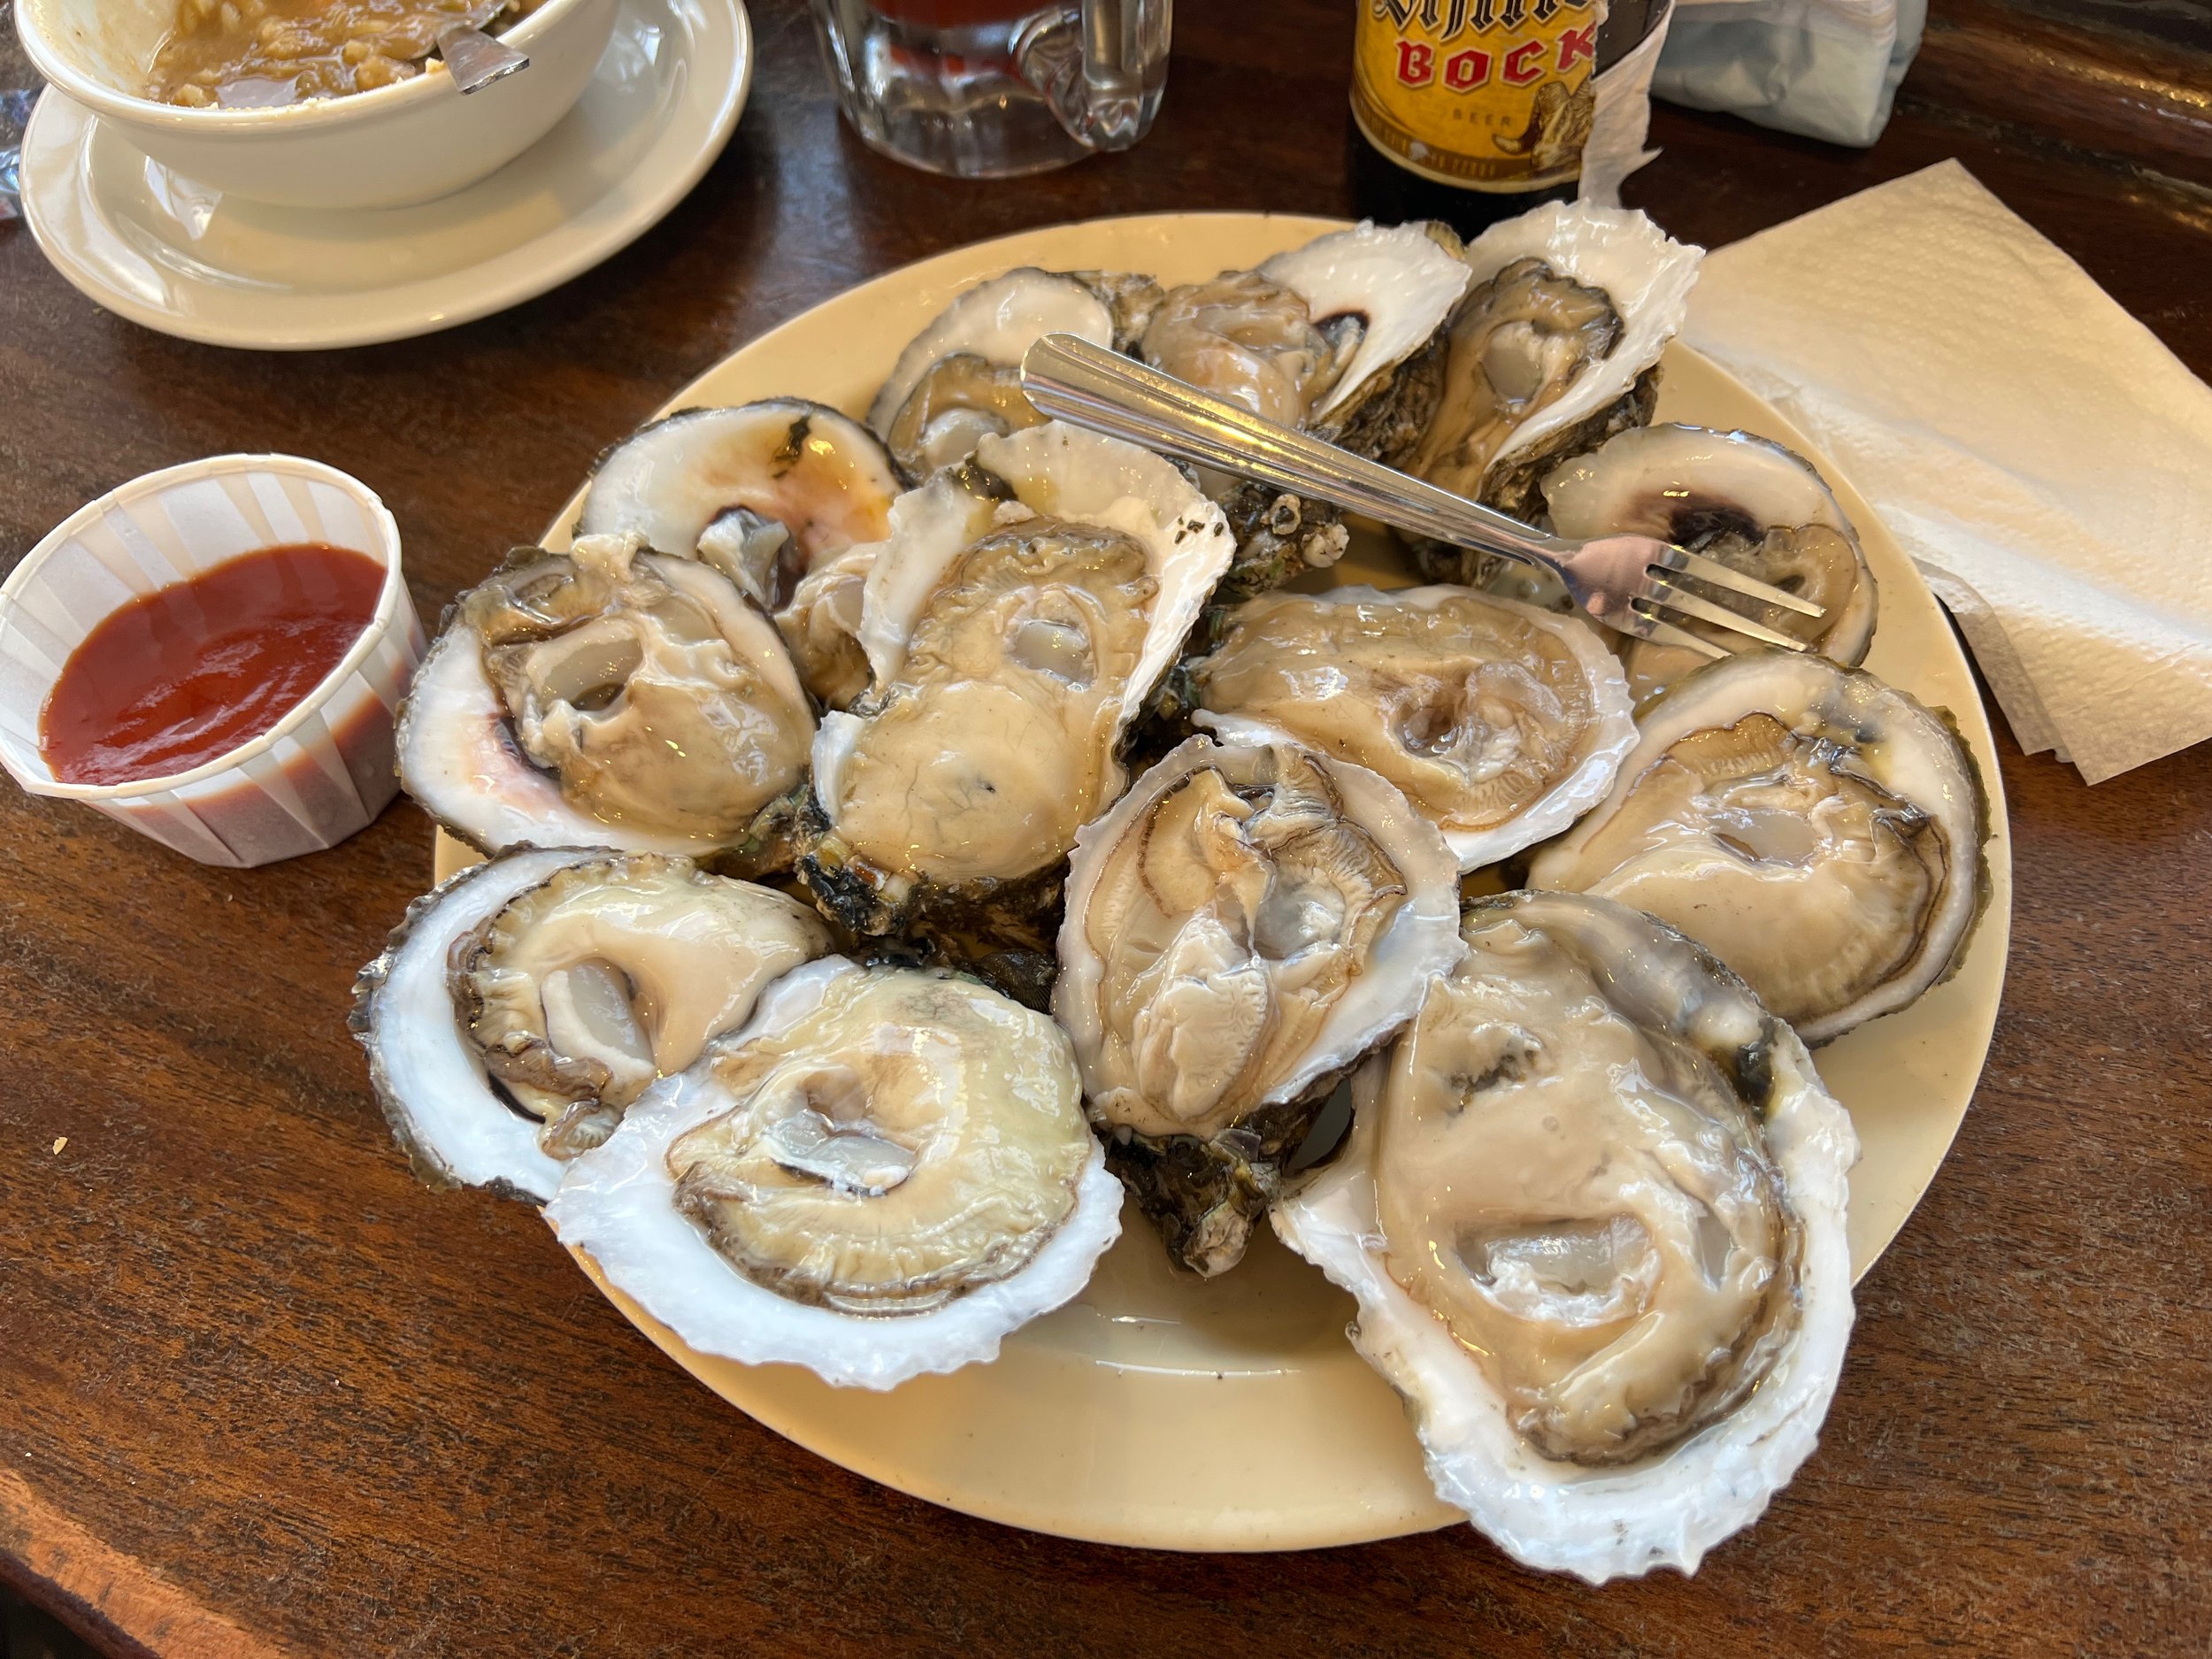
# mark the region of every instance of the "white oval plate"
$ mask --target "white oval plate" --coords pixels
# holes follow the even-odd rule
[[[542,294],[626,248],[682,200],[727,143],[749,92],[754,61],[749,19],[741,0],[626,0],[595,76],[573,110],[541,142],[486,180],[431,204],[374,211],[314,212],[229,200],[150,160],[80,105],[50,88],[40,97],[23,140],[20,180],[26,218],[47,259],[74,286],[101,305],[156,331],[216,345],[273,349],[332,349],[412,337],[470,321]]]
[[[1171,1272],[1158,1238],[1131,1205],[1123,1234],[1081,1299],[1010,1338],[999,1361],[875,1394],[834,1389],[792,1366],[749,1367],[693,1352],[618,1292],[600,1286],[634,1324],[694,1376],[760,1422],[842,1466],[926,1500],[1012,1525],[1117,1545],[1190,1550],[1289,1549],[1353,1543],[1445,1525],[1463,1517],[1434,1497],[1396,1397],[1344,1340],[1355,1303],[1260,1229],[1243,1264],[1210,1283]],[[1818,465],[1861,533],[1881,588],[1882,615],[1870,667],[1957,718],[1993,794],[1992,899],[1961,972],[1914,1006],[1818,1051],[1822,1074],[1852,1112],[1865,1153],[1851,1183],[1849,1241],[1861,1275],[1893,1237],[1931,1180],[1965,1113],[1994,1024],[2007,948],[2010,898],[2009,847],[1991,732],[1965,660],[1936,601],[1867,505],[1788,423],[1709,361],[1680,346],[1669,352],[1658,417],[1763,433]],[[861,415],[900,349],[958,289],[1014,265],[1147,271],[1172,284],[1256,263],[1340,222],[1259,214],[1162,214],[1081,223],[1007,237],[923,261],[836,296],[748,345],[686,388],[664,411],[796,393]],[[1400,587],[1418,578],[1387,542],[1356,542],[1338,579]],[[469,856],[441,838],[440,877]],[[564,546],[580,495],[546,539]]]

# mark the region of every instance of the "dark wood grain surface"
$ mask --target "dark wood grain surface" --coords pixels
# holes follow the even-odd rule
[[[1518,1571],[1468,1530],[1294,1556],[1192,1558],[1077,1545],[967,1519],[878,1487],[780,1440],[690,1382],[599,1299],[526,1207],[419,1187],[388,1141],[342,1018],[349,979],[430,873],[427,826],[404,804],[335,853],[252,872],[196,867],[85,810],[0,795],[0,1575],[114,1651],[185,1655],[920,1653],[1390,1654],[2204,1653],[2212,1642],[2212,1256],[2211,768],[2185,753],[2090,791],[2053,759],[2006,747],[2019,895],[2005,1006],[1976,1105],[1924,1203],[1863,1287],[1859,1329],[1820,1450],[1757,1526],[1715,1552],[1700,1572],[1594,1590]],[[22,230],[0,231],[0,569],[82,501],[142,471],[209,452],[266,446],[320,457],[367,480],[396,510],[424,614],[549,519],[597,450],[729,349],[858,279],[959,242],[1087,214],[1182,207],[1344,211],[1349,12],[1340,0],[1184,0],[1166,111],[1141,149],[1017,187],[966,187],[898,170],[840,131],[800,6],[760,0],[760,75],[737,139],[688,201],[630,251],[539,302],[430,342],[303,357],[232,354],[173,342],[98,311],[49,272]],[[1939,4],[1928,54],[1881,143],[1857,154],[1662,110],[1663,157],[1630,189],[1676,234],[1715,244],[1955,154],[2201,373],[2212,371],[2212,174],[2202,127],[2207,12],[2189,0],[2134,7]]]

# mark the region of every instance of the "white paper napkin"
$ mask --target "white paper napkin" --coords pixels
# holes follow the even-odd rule
[[[2001,204],[1956,162],[1947,162],[1817,211],[1709,255],[1694,296],[1685,336],[1777,406],[1828,454],[1871,503],[1955,615],[2024,750],[2055,749],[2093,784],[2212,736],[2212,392],[2062,252]]]

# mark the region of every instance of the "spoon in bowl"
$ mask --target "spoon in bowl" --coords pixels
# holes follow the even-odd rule
[[[434,48],[446,64],[456,88],[465,96],[529,66],[529,56],[486,33],[482,27],[507,9],[507,0],[480,0],[463,12],[435,36]]]

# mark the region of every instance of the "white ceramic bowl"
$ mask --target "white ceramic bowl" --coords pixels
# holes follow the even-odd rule
[[[610,39],[619,0],[549,0],[503,36],[531,57],[530,67],[468,96],[459,95],[442,71],[371,91],[266,109],[190,109],[142,96],[152,58],[175,22],[177,0],[17,0],[15,22],[27,55],[54,88],[90,110],[154,160],[204,186],[241,197],[294,208],[355,209],[404,205],[434,199],[486,178],[544,135],[579,99]]]
[[[0,588],[0,764],[27,792],[82,802],[201,863],[252,867],[329,847],[368,825],[397,791],[393,737],[396,711],[426,644],[402,572],[397,526],[377,496],[359,481],[319,463],[285,456],[234,455],[190,463],[143,476],[79,510],[35,547]],[[335,668],[273,728],[227,754],[183,773],[110,787],[65,783],[54,777],[38,745],[41,710],[70,653],[101,621],[131,600],[253,550],[307,542],[345,548],[374,558],[386,571],[375,616]]]

